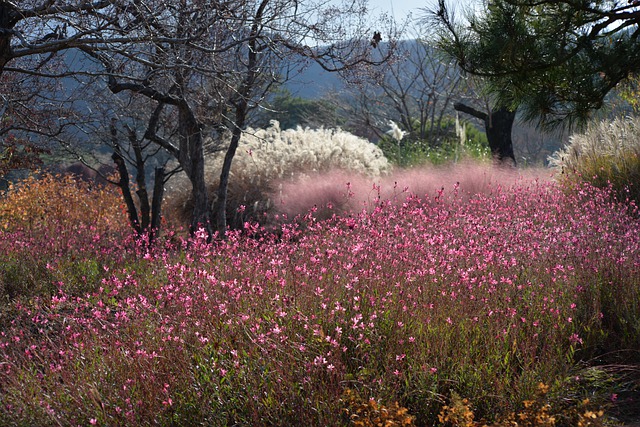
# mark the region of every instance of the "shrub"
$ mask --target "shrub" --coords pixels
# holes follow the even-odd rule
[[[443,407],[438,417],[439,421],[446,427],[510,427],[514,426],[525,427],[559,427],[563,426],[570,427],[599,427],[603,425],[604,410],[595,407],[588,399],[577,402],[571,402],[570,407],[565,404],[558,406],[548,394],[549,386],[539,382],[535,395],[532,399],[522,402],[521,408],[517,413],[513,412],[504,415],[498,420],[489,424],[474,421],[474,414],[469,399],[462,398],[455,392],[451,393],[450,403]]]
[[[75,231],[80,228],[90,228],[98,233],[122,231],[128,224],[120,208],[121,198],[114,188],[100,186],[69,176],[62,176],[45,173],[41,175],[34,174],[21,181],[10,185],[7,191],[0,198],[0,229],[7,231],[23,230],[28,231],[42,231],[46,229],[59,237],[50,227],[64,231]]]
[[[36,295],[45,296],[55,294],[62,282],[68,292],[79,292],[100,285],[95,279],[102,271],[102,266],[115,262],[117,253],[122,251],[114,241],[122,243],[130,230],[120,205],[121,198],[114,189],[90,184],[72,177],[44,174],[40,176],[33,175],[10,186],[0,199],[0,291],[0,298],[12,299]]]
[[[357,427],[368,427],[385,426],[391,427],[414,426],[414,417],[409,414],[407,409],[402,407],[396,401],[388,407],[377,402],[373,399],[364,400],[355,390],[347,389],[344,394],[343,403],[345,406],[342,410],[344,415],[348,418],[350,426]]]
[[[247,129],[241,140],[233,162],[228,191],[227,209],[228,223],[231,228],[240,228],[246,219],[262,221],[266,213],[272,211],[274,207],[272,196],[277,190],[274,184],[277,180],[305,176],[336,169],[346,171],[352,174],[374,177],[386,174],[390,171],[390,165],[380,149],[370,142],[339,129],[298,129],[281,130],[278,121],[273,121],[268,129]],[[168,192],[167,212],[173,213],[180,223],[188,223],[193,207],[190,193],[182,190],[190,186],[184,177],[177,180]],[[215,201],[225,150],[208,157],[205,171],[212,203]]]
[[[591,124],[584,133],[575,134],[571,136],[568,146],[552,155],[549,159],[550,164],[561,171],[563,180],[569,184],[584,181],[600,188],[611,186],[618,199],[622,201],[629,200],[638,203],[640,199],[640,118],[628,117]]]
[[[435,129],[431,135],[427,135],[427,139],[422,140],[418,137],[419,133],[419,123],[415,123],[415,127],[412,133],[398,140],[398,134],[393,135],[394,124],[391,131],[382,137],[377,144],[392,164],[401,167],[413,167],[427,164],[436,165],[448,164],[470,159],[479,160],[491,160],[491,155],[486,134],[471,124],[465,123],[461,126],[459,121],[451,118],[445,118],[441,124],[440,129]],[[464,134],[461,144],[460,131]]]

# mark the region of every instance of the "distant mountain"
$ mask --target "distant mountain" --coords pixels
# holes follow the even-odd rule
[[[330,92],[338,92],[345,87],[345,83],[337,72],[330,72],[325,70],[315,62],[311,62],[307,67],[302,69],[298,74],[292,76],[283,86],[294,96],[309,99],[315,99],[323,96]],[[412,45],[418,42],[415,40],[404,40],[399,42],[399,48],[413,52]],[[383,52],[386,48],[386,43],[382,42],[379,46]]]
[[[338,91],[344,87],[344,83],[338,73],[325,71],[321,66],[314,62],[287,81],[283,86],[294,96],[309,99],[314,99],[319,98],[329,92]]]

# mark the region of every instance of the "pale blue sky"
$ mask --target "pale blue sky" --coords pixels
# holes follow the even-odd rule
[[[405,18],[408,13],[412,13],[413,18],[417,18],[425,12],[418,9],[427,7],[428,3],[424,0],[369,0],[369,6],[373,14],[383,13],[387,13],[393,16],[397,20],[401,20]]]
[[[433,9],[437,3],[437,0],[369,0],[369,6],[373,15],[385,12],[394,17],[398,21],[402,21],[410,12],[413,19],[418,19],[425,15],[425,11],[422,9]],[[465,7],[471,4],[480,2],[478,0],[449,0],[449,4],[454,7]]]

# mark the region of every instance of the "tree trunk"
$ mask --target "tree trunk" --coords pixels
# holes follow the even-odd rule
[[[226,233],[227,223],[226,219],[227,209],[226,210],[229,179],[232,163],[234,157],[242,134],[242,129],[245,123],[248,111],[248,103],[246,98],[242,98],[236,105],[236,118],[229,147],[226,152],[220,177],[220,181],[217,193],[217,199],[214,208],[218,237],[222,239],[226,239]],[[249,85],[245,84],[245,90]],[[248,88],[245,93],[248,94]]]
[[[153,195],[152,200],[150,232],[149,241],[153,242],[157,236],[160,229],[161,215],[161,209],[164,191],[165,168],[161,167],[157,167],[155,170],[155,178]]]
[[[135,130],[125,125],[129,133],[128,138],[135,155],[136,182],[138,187],[136,193],[138,197],[140,213],[134,201],[130,188],[130,182],[126,162],[117,139],[116,119],[112,119],[111,126],[111,134],[114,151],[112,157],[117,167],[119,175],[118,187],[120,187],[127,209],[131,226],[136,232],[138,236],[143,236],[146,232],[147,242],[150,246],[159,234],[161,215],[161,208],[164,189],[165,172],[164,167],[155,167],[155,181],[151,204],[149,202],[149,197],[146,184],[146,160],[143,154],[141,143],[138,139]]]
[[[20,19],[20,13],[14,4],[8,1],[0,1],[0,74],[1,76],[5,66],[13,57],[11,42],[14,28]]]
[[[461,103],[454,103],[454,109],[470,115],[483,121],[485,125],[485,130],[492,156],[495,161],[502,165],[516,166],[516,161],[513,149],[512,134],[512,130],[515,119],[516,112],[512,111],[505,107],[501,107],[488,113],[480,111]]]
[[[120,151],[120,147],[116,144],[114,153],[112,154],[112,158],[116,164],[119,175],[119,180],[118,185],[120,188],[125,202],[131,227],[135,230],[139,236],[142,232],[136,208],[129,186],[129,177],[125,161]]]
[[[485,123],[487,137],[492,155],[500,164],[506,164],[516,165],[516,161],[513,149],[512,134],[512,130],[516,115],[515,111],[511,111],[506,108],[501,108],[490,113],[488,122]]]
[[[140,218],[141,222],[140,227],[143,233],[148,230],[150,223],[151,210],[146,185],[145,161],[143,156],[141,144],[137,137],[136,133],[133,129],[129,128],[129,140],[135,154],[136,180],[137,187],[136,194],[137,194],[140,208]]]
[[[192,185],[192,194],[194,205],[190,230],[192,235],[200,228],[204,229],[209,239],[211,238],[212,234],[208,196],[204,173],[204,147],[201,127],[187,102],[185,101],[178,105],[179,115],[179,133],[181,139],[179,153],[179,160],[181,165],[185,171]]]
[[[226,153],[220,178],[215,209],[216,224],[219,238],[226,239],[226,216],[227,192],[230,172],[232,164],[245,123],[249,109],[249,100],[251,92],[254,90],[258,73],[258,50],[256,44],[256,36],[259,32],[259,28],[262,24],[263,15],[266,9],[269,4],[269,0],[261,0],[255,15],[254,22],[252,26],[249,40],[248,59],[246,65],[247,73],[241,86],[233,103],[235,107],[235,122],[233,126],[232,139]]]
[[[224,239],[226,236],[226,229],[227,225],[226,216],[226,211],[229,177],[233,159],[235,155],[238,146],[242,131],[239,127],[236,126],[233,132],[230,144],[225,155],[220,177],[220,181],[217,193],[217,199],[214,208],[217,229],[219,238]]]

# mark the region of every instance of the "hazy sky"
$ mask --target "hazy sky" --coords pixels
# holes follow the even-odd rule
[[[374,14],[386,12],[392,16],[398,21],[403,20],[410,12],[413,19],[418,19],[425,15],[424,9],[433,9],[437,3],[437,0],[369,0],[369,6]],[[454,7],[463,7],[474,3],[478,3],[478,0],[449,0],[448,3]]]
[[[369,5],[373,14],[387,12],[397,20],[401,20],[405,18],[408,13],[412,13],[413,18],[416,18],[425,13],[419,9],[424,8],[428,6],[427,1],[423,0],[369,0]]]

